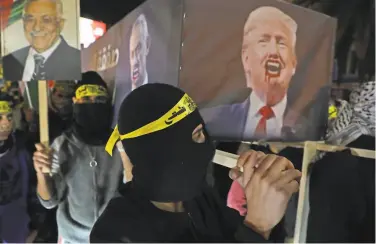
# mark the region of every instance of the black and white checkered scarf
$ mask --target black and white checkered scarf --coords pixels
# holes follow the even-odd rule
[[[361,84],[359,87],[351,92],[349,102],[342,100],[339,101],[340,105],[337,111],[337,118],[330,122],[326,135],[325,140],[327,144],[342,146],[345,146],[359,138],[362,135],[375,136],[375,81],[370,81]],[[321,159],[326,153],[319,153],[315,161]]]

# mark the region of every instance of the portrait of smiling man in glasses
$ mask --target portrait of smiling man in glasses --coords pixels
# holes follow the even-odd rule
[[[24,35],[29,45],[3,57],[4,77],[8,80],[20,80],[24,81],[45,80],[78,80],[81,76],[80,51],[76,48],[69,45],[62,35],[62,31],[67,20],[64,18],[63,5],[62,0],[27,0],[24,6],[22,19],[23,23],[23,29]],[[77,35],[75,31],[71,31]]]

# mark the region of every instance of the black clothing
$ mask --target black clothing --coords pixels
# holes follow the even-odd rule
[[[206,188],[201,195],[190,201],[184,202],[185,213],[174,213],[160,210],[149,201],[136,193],[132,186],[132,182],[125,184],[120,191],[120,196],[111,200],[106,209],[95,224],[90,235],[90,242],[95,243],[143,242],[267,242],[263,237],[245,226],[242,222],[243,218],[235,211],[226,207],[213,188]],[[282,243],[284,239],[284,233],[279,224],[271,234],[271,239]]]
[[[324,157],[311,165],[309,169],[310,173],[310,187],[309,196],[310,208],[308,222],[306,242],[343,242],[347,243],[352,242],[375,242],[375,163],[373,159],[362,158],[351,155],[350,151],[346,150],[345,151],[332,153],[326,153]],[[303,149],[293,148],[286,148],[278,154],[285,157],[292,162],[297,169],[301,170],[302,166]],[[296,211],[298,198],[296,193],[292,198],[286,213],[287,229],[289,236],[293,233],[295,225]],[[362,136],[347,146],[351,147],[364,148],[374,150],[374,137],[368,136]]]

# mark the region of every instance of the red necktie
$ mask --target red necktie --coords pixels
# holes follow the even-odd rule
[[[270,107],[266,106],[264,106],[259,110],[259,114],[262,116],[256,128],[255,134],[258,136],[266,136],[266,123],[269,119],[274,117],[275,116],[273,111]]]

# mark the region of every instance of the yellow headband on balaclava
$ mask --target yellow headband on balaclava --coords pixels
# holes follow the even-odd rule
[[[116,126],[107,143],[105,148],[108,153],[112,156],[112,152],[115,145],[118,140],[122,140],[127,139],[139,137],[145,135],[159,131],[167,128],[175,124],[183,119],[194,111],[196,110],[197,106],[191,98],[186,94],[178,101],[178,103],[166,113],[158,119],[150,123],[145,125],[140,128],[126,134],[121,135],[118,129],[118,126]]]
[[[7,114],[12,112],[12,108],[10,102],[8,101],[0,101],[0,114]]]
[[[103,96],[107,97],[108,95],[108,93],[105,87],[98,85],[82,85],[77,89],[75,93],[75,97],[78,99],[85,97],[93,96],[97,97],[98,96]]]

